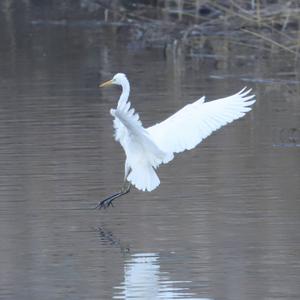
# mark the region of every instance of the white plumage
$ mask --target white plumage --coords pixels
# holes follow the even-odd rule
[[[100,86],[115,84],[122,86],[122,93],[118,102],[117,108],[111,110],[111,114],[114,118],[115,138],[122,146],[126,154],[125,171],[125,179],[134,185],[137,189],[145,191],[151,191],[158,186],[160,182],[155,170],[161,163],[166,163],[173,159],[175,154],[183,151],[192,149],[213,132],[223,126],[235,120],[244,116],[247,112],[251,110],[251,106],[255,101],[255,95],[250,95],[251,90],[242,89],[240,92],[228,97],[205,103],[205,96],[191,104],[187,105],[177,112],[162,122],[148,128],[143,127],[138,115],[131,106],[128,100],[130,90],[130,86],[125,74],[118,73],[109,81]]]

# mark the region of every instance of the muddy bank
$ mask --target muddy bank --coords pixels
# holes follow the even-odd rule
[[[300,3],[296,1],[247,1],[212,1],[182,0],[172,1],[150,0],[137,1],[127,0],[96,0],[58,1],[54,0],[42,2],[30,0],[18,1],[11,0],[2,4],[1,12],[6,16],[24,8],[29,13],[27,22],[35,26],[78,26],[82,27],[111,26],[115,27],[114,33],[116,38],[127,40],[132,48],[147,47],[159,47],[163,49],[165,55],[175,55],[182,54],[188,57],[195,57],[218,56],[218,53],[213,53],[211,49],[216,47],[210,44],[219,43],[222,48],[224,38],[228,47],[233,49],[243,47],[259,49],[263,55],[270,53],[275,54],[286,52],[297,61],[300,45],[299,17],[300,11]]]
[[[187,56],[209,55],[208,37],[225,37],[232,45],[259,48],[264,52],[277,53],[281,51],[287,52],[298,58],[300,43],[299,21],[300,3],[295,1],[205,1],[158,1],[120,1],[119,12],[121,18],[134,25],[140,32],[139,37],[144,39],[146,44],[163,46],[176,52],[179,44]],[[107,9],[106,16],[116,8]]]

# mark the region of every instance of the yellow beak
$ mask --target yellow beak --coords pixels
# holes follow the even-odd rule
[[[99,85],[100,88],[107,86],[109,86],[113,84],[112,80],[108,80],[110,81],[107,81]]]

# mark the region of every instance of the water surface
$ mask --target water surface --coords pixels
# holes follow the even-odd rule
[[[295,61],[291,57],[267,55],[262,56],[260,50],[216,46],[210,51],[217,56],[184,59],[180,56],[165,56],[161,49],[148,49],[127,39],[117,27],[100,24],[92,26],[35,23],[30,11],[17,18],[18,12],[3,7],[1,12],[0,117],[0,299],[220,299],[224,300],[281,299],[300,299],[300,203],[299,132],[300,128],[299,75],[295,70]],[[144,193],[133,189],[131,193],[117,201],[114,208],[103,211],[92,210],[97,201],[118,190],[122,183],[124,155],[119,145],[114,142],[110,108],[115,106],[120,92],[117,88],[98,90],[97,83],[110,79],[115,72],[125,72],[132,83],[132,101],[146,127],[162,120],[187,103],[205,94],[209,100],[234,93],[246,85],[252,88],[258,99],[251,113],[209,137],[196,149],[179,155],[172,163],[159,168],[161,186],[151,193]]]

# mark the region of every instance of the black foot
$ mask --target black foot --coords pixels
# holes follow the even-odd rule
[[[110,206],[114,207],[113,202],[114,200],[130,192],[130,184],[127,189],[128,190],[122,191],[111,196],[98,203],[98,205],[94,208],[97,209],[105,209],[109,207]]]
[[[118,193],[117,193],[107,198],[100,202],[99,202],[95,208],[96,209],[105,209],[109,207],[110,206],[114,206],[112,202],[117,198],[123,194],[120,192]]]

